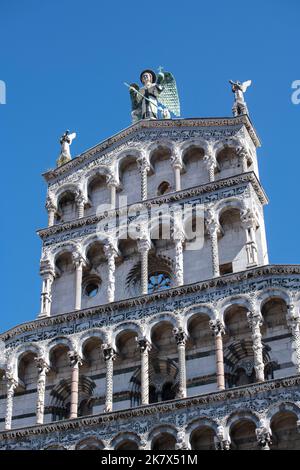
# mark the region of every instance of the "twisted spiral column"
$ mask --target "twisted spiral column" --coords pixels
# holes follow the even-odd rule
[[[150,249],[151,245],[150,239],[144,238],[137,241],[138,250],[140,254],[141,260],[141,295],[146,295],[148,292],[148,253]]]
[[[15,380],[15,379],[10,371],[6,371],[7,387],[6,411],[5,420],[5,430],[10,430],[12,426],[13,406],[14,392],[18,384],[17,380]]]
[[[143,157],[138,159],[137,162],[140,171],[141,179],[141,200],[143,201],[147,199],[148,198],[147,183],[147,176],[150,169],[150,165],[146,157],[144,155]]]
[[[102,349],[106,366],[106,398],[104,412],[111,412],[113,409],[113,362],[116,358],[116,353],[110,344],[103,344]]]
[[[115,259],[117,256],[117,252],[113,245],[111,244],[107,244],[105,245],[104,246],[104,252],[107,260],[108,274],[107,295],[107,302],[109,303],[114,302],[115,298]]]
[[[288,320],[288,325],[291,332],[294,353],[293,354],[293,361],[296,367],[297,373],[300,374],[300,317],[295,315],[292,315]],[[291,310],[292,306],[290,306]]]
[[[207,230],[209,234],[211,243],[211,251],[212,263],[213,277],[218,277],[220,274],[219,265],[219,261],[218,238],[218,234],[220,230],[220,227],[218,222],[216,219],[215,215],[209,210],[207,214],[206,222]]]
[[[175,246],[175,267],[176,285],[181,287],[184,283],[184,274],[183,253],[183,244],[184,240],[183,238],[179,238],[174,240]]]
[[[257,381],[262,382],[265,380],[264,373],[263,350],[262,337],[260,328],[263,323],[262,317],[260,313],[248,311],[247,316],[248,322],[252,333],[252,337],[254,357],[254,367]]]
[[[46,378],[46,374],[49,372],[50,368],[42,356],[35,359],[36,365],[38,369],[37,392],[36,416],[36,424],[43,424],[44,420],[44,408],[45,400]]]

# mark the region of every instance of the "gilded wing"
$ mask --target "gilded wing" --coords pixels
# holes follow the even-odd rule
[[[172,73],[163,71],[163,72],[158,74],[158,78],[157,83],[163,86],[163,89],[159,95],[158,100],[163,105],[177,117],[181,116],[180,115],[180,105],[178,93],[175,79]]]

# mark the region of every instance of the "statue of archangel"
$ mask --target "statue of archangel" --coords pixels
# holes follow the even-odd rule
[[[76,136],[76,133],[72,133],[71,135],[69,130],[66,130],[64,134],[60,137],[61,151],[59,157],[57,161],[57,166],[60,166],[65,163],[71,160],[70,146],[72,142]]]
[[[246,81],[242,83],[238,81],[234,82],[231,80],[228,82],[230,83],[232,87],[232,91],[235,95],[235,99],[234,104],[232,110],[234,116],[236,116],[244,114],[249,114],[248,109],[246,103],[244,99],[244,94],[249,86],[251,85],[252,81],[250,80]]]
[[[171,111],[176,117],[180,117],[180,106],[176,83],[175,79],[172,73],[168,72],[163,72],[161,67],[157,76],[154,71],[147,69],[141,72],[140,77],[143,86],[141,89],[135,82],[129,85],[125,83],[129,88],[132,108],[131,113],[133,124],[141,119],[157,119],[161,117],[164,119],[171,119]]]

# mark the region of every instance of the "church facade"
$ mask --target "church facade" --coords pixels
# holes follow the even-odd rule
[[[1,334],[0,338],[5,345],[0,372],[0,449],[111,449],[115,450],[230,449],[300,449],[299,421],[300,417],[300,338],[299,333],[300,265],[269,265],[263,210],[268,201],[259,179],[257,152],[260,142],[247,113],[229,118],[142,120],[44,175],[48,186],[47,198],[48,226],[38,232],[42,242],[40,269],[42,280],[41,308],[37,319],[17,326]],[[193,243],[197,229],[200,233],[198,244]]]

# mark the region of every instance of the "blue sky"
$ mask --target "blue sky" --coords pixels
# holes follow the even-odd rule
[[[34,231],[46,226],[47,216],[44,206],[46,189],[41,173],[53,167],[59,152],[58,139],[66,128],[78,133],[72,147],[73,156],[130,125],[130,102],[123,81],[136,81],[142,68],[156,68],[160,65],[174,73],[180,94],[182,117],[230,116],[233,97],[228,83],[229,79],[252,80],[253,84],[247,91],[246,99],[252,120],[262,141],[262,148],[258,151],[261,181],[271,202],[265,211],[270,263],[300,263],[298,202],[300,145],[299,133],[300,107],[291,103],[292,81],[300,79],[299,62],[299,32],[300,2],[272,0],[244,2],[198,1],[129,2],[90,0],[0,0],[0,79],[5,81],[7,88],[7,105],[0,105],[1,205],[1,284],[0,331],[5,330],[16,324],[35,318],[39,311],[41,282],[38,274],[41,243]]]

